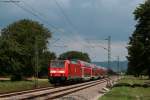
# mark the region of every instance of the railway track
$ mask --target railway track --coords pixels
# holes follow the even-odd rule
[[[103,83],[109,80],[107,79],[109,78],[107,78],[103,79],[94,81],[87,82],[73,85],[61,87],[51,88],[53,87],[49,88],[37,89],[35,90],[25,91],[21,93],[22,92],[18,93],[15,93],[0,95],[0,100],[25,100],[29,99],[30,100],[34,100],[32,99],[36,100],[38,99],[43,100],[48,99],[46,100],[58,98],[74,92],[90,87]]]
[[[20,95],[22,94],[34,92],[43,90],[44,91],[45,90],[55,88],[53,87],[43,87],[45,88],[40,88],[29,90],[20,91],[16,92],[8,93],[0,94],[0,99],[3,98],[11,96]]]

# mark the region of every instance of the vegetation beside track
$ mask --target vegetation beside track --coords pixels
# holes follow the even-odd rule
[[[9,80],[0,80],[0,94],[3,93],[11,92],[18,91],[27,90],[36,88],[34,87],[35,85],[34,84],[34,80],[32,79],[33,80],[21,81],[17,81],[13,82]],[[50,86],[50,84],[47,79],[38,79],[38,85],[39,89],[41,87],[46,87]]]
[[[146,77],[142,78],[136,78],[131,76],[127,76],[118,81],[118,83],[113,87],[111,91],[107,93],[98,100],[150,100],[150,79],[149,81]]]

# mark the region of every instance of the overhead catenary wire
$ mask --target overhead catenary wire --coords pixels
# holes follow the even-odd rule
[[[73,23],[65,12],[65,10],[63,9],[62,5],[59,4],[59,2],[57,0],[54,0],[60,11],[61,11],[68,24],[69,24],[69,26],[71,26],[73,30],[71,31],[68,30],[68,32],[76,35],[77,34],[79,35],[75,27],[75,25]],[[34,9],[32,7],[23,1],[23,3],[25,3],[30,9],[33,10],[34,12],[37,12],[39,15],[41,15],[46,18],[46,16],[44,16],[44,14],[37,11]],[[78,41],[76,39],[73,40]],[[71,41],[72,39],[69,38]],[[61,33],[64,33],[64,32],[61,32]],[[55,28],[56,29],[56,28]],[[59,31],[60,32],[60,31]],[[74,32],[75,32],[75,33]]]
[[[30,10],[22,6],[20,6],[20,5],[15,3],[16,6],[29,13],[32,14],[32,15],[40,20],[45,23],[52,28],[56,30],[53,32],[58,31],[62,33],[62,31],[60,30],[52,24],[48,23],[49,22],[45,20],[40,16],[42,16],[46,19],[48,18],[42,13],[36,10],[31,6],[27,3],[22,0],[21,2],[25,4],[29,9],[30,7]],[[57,39],[54,43],[58,42],[58,41],[62,39]]]
[[[102,43],[98,42],[98,44],[91,44],[94,43],[90,41],[95,41],[95,42],[100,40],[98,39],[86,39],[89,45],[85,47],[91,47],[95,48],[98,47],[102,48],[106,51],[108,52],[108,47],[103,46]],[[110,59],[116,59],[116,56],[111,54]],[[105,40],[107,40],[106,38]]]
[[[26,8],[22,6],[15,2],[10,2],[13,3],[15,5],[28,13],[32,14],[33,16],[37,18],[51,27],[55,29],[57,29],[55,26],[49,23],[46,22],[48,21],[43,20],[39,15],[33,12],[33,11]],[[13,0],[9,0],[11,1]],[[31,7],[30,6],[30,8],[31,8]]]
[[[9,0],[10,2],[12,3],[26,12],[29,13],[41,21],[45,23],[56,31],[53,32],[56,32],[65,33],[58,28],[52,24],[48,23],[48,21],[46,20],[44,20],[47,19],[46,16],[42,13],[39,12],[23,1],[20,2],[24,3],[27,7],[31,8],[29,9],[27,8],[18,4],[18,2],[12,2],[10,1],[14,1],[13,0]],[[45,19],[44,19],[41,17],[42,15]]]
[[[68,23],[69,24],[71,24],[69,25],[73,28],[72,29],[76,30],[75,26],[68,16],[65,12],[65,11],[60,3],[56,0],[54,0],[56,4],[62,13],[64,17]]]
[[[8,3],[12,2],[11,3],[13,2],[18,3],[21,1],[15,0],[0,0],[0,2],[4,2]]]
[[[24,3],[27,7],[22,6],[17,3],[19,2],[14,2],[14,0],[8,0],[9,2],[14,4],[18,7],[25,11],[25,12],[29,13],[41,21],[45,23],[52,28],[56,30],[54,31],[57,32],[64,33],[64,31],[62,31],[58,28],[56,27],[52,24],[48,23],[48,21],[44,20],[48,18],[43,19],[41,16],[46,17],[42,15],[45,15],[41,13],[40,13],[29,5],[23,1],[22,3]],[[69,22],[72,26],[73,28],[73,24],[72,23],[66,15],[65,16],[64,10],[62,10],[64,15],[67,20],[68,22],[69,20],[68,24]],[[57,1],[57,5],[59,5],[60,9],[62,8]],[[76,41],[79,41],[77,40],[74,38],[72,38]],[[74,34],[76,33],[70,32],[68,32]],[[66,39],[70,39],[72,42],[72,39],[68,38]],[[78,43],[76,42],[75,42],[76,44]],[[64,36],[63,34],[62,36]],[[82,44],[83,46],[83,43]]]
[[[25,7],[20,5],[18,3],[15,2],[10,2],[16,5],[18,7],[30,14],[29,13],[40,20],[39,20],[47,24],[47,25],[50,26],[51,28],[55,29],[55,32],[59,32],[59,33],[65,33],[65,32],[60,30],[61,29],[54,26],[53,24],[48,23],[48,21],[45,20],[45,19],[47,19],[47,18],[45,18],[46,16],[43,16],[45,14],[41,13],[34,9],[34,8],[31,7],[31,6],[24,2],[21,2],[24,3],[28,8]],[[44,20],[41,16],[43,16],[45,18]],[[68,39],[72,40],[69,37]],[[9,1],[12,1],[12,0],[9,0]],[[72,32],[69,32],[69,33],[72,33]],[[61,35],[64,36],[64,35]],[[29,9],[29,8],[31,8]]]
[[[62,8],[60,4],[56,1],[56,3],[59,8],[65,17],[67,22],[73,27],[73,23],[70,21],[69,17],[66,16],[68,15],[66,15],[64,10]],[[30,9],[31,10],[35,12],[39,15],[42,16],[47,19],[47,15],[46,17],[43,13],[39,12],[33,8],[33,7],[26,3],[27,2],[22,1],[25,5],[29,7]],[[49,25],[56,29],[57,28],[53,25],[51,24]],[[56,30],[59,31],[60,33],[60,30]],[[71,31],[70,33],[72,33]],[[55,1],[56,0],[54,0],[54,1]],[[62,31],[61,30],[61,32],[62,32]]]
[[[48,19],[46,17],[43,13],[41,13],[33,8],[33,7],[26,3],[27,2],[21,1],[21,2],[25,4],[27,7],[25,7],[21,5],[16,2],[13,1],[15,0],[6,0],[9,1],[14,4],[18,7],[27,12],[31,14],[35,17],[39,19],[41,21],[45,23],[51,27],[51,28],[55,29],[56,32],[65,33],[63,32],[58,28],[56,27],[52,24],[48,23],[48,21],[46,20],[45,19]],[[65,12],[65,11],[62,6],[62,4],[61,6],[57,0],[53,0],[57,3],[56,4],[59,8],[62,13],[68,24],[71,24],[69,25],[73,28],[71,29],[75,29],[73,30],[76,31],[75,27],[71,20],[70,20],[68,16]],[[104,49],[106,49],[106,48],[99,45],[101,47]],[[74,34],[73,32],[69,32],[69,33],[73,33]],[[46,18],[44,19],[43,20],[43,17]],[[81,43],[82,45],[83,47],[83,43]],[[72,40],[69,38],[68,38],[68,39]]]
[[[54,0],[54,1],[63,15],[69,25],[73,30],[71,33],[76,34],[74,35],[79,35],[79,33],[76,27],[70,19],[66,13],[67,12],[63,9],[64,7],[56,0]],[[79,43],[83,46],[84,46],[84,43]],[[86,42],[84,39],[82,40],[85,42]],[[76,41],[75,38],[74,40]],[[74,32],[75,32],[76,33],[74,33]],[[82,50],[81,49],[81,51],[82,51]]]
[[[36,10],[31,6],[29,4],[22,0],[21,2],[23,3],[29,8],[33,11],[37,13],[37,14],[46,18],[48,16],[46,16],[42,13]]]
[[[102,45],[97,44],[99,45],[94,44],[94,45],[90,43],[92,42],[88,41],[86,42],[88,42],[88,46],[86,46],[90,49],[88,50],[94,51],[91,49],[93,49],[97,50],[94,48],[97,48],[95,47],[100,48],[98,47],[103,48],[103,50],[107,51],[107,48]],[[95,55],[98,55],[96,53],[95,53]],[[90,48],[91,47],[93,48]],[[96,57],[96,56],[95,56],[95,57]]]

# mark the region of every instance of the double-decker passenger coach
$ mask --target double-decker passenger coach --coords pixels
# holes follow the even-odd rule
[[[90,80],[97,79],[102,77],[106,75],[103,74],[106,74],[104,69],[100,67],[97,67],[96,65],[88,63],[84,61],[78,60],[52,60],[49,65],[50,65],[49,68],[49,80],[52,84],[65,82],[68,81],[73,81]]]

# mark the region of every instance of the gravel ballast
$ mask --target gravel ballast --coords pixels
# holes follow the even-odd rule
[[[107,82],[106,82],[99,84],[95,86],[90,87],[83,90],[78,91],[73,93],[60,98],[54,100],[98,100],[98,98],[102,96],[103,94],[104,96],[104,93],[108,92],[107,88],[105,88],[107,84]],[[112,79],[115,81],[118,79],[116,77]]]

